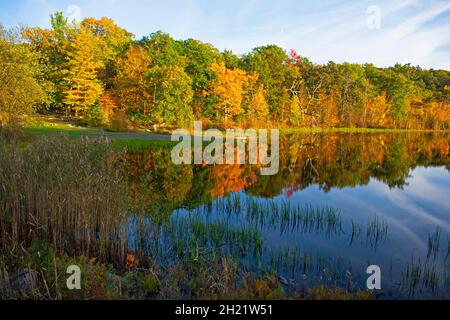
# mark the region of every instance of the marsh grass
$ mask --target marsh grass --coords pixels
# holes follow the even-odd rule
[[[290,203],[286,201],[263,199],[238,193],[217,199],[207,204],[191,210],[182,209],[175,212],[171,219],[160,227],[151,222],[147,225],[154,230],[140,230],[141,238],[149,238],[158,233],[153,244],[146,243],[145,247],[150,254],[168,262],[173,261],[195,261],[205,257],[213,260],[222,257],[232,258],[239,264],[239,268],[263,274],[271,273],[289,275],[296,280],[305,275],[311,283],[330,283],[347,286],[348,265],[337,258],[328,258],[304,250],[297,246],[291,247],[271,247],[264,235],[266,231],[281,233],[322,235],[326,237],[332,236],[348,236],[344,229],[344,223],[338,210],[327,207],[317,207]],[[356,239],[361,233],[362,227],[352,220],[352,238]],[[142,242],[136,239],[137,244]]]
[[[343,279],[342,275],[346,273],[341,260],[330,257],[327,257],[314,253],[302,250],[298,247],[286,247],[284,248],[278,248],[270,252],[268,262],[270,270],[275,273],[282,271],[288,272],[292,278],[298,278],[301,276],[306,279],[318,281],[318,279],[327,281],[331,280]],[[313,279],[313,275],[316,275],[316,279]]]
[[[436,259],[438,255],[440,247],[440,245],[441,231],[439,227],[436,227],[436,229],[433,233],[429,234],[428,235],[428,247],[427,258],[433,257],[431,258]]]
[[[237,193],[226,198],[216,200],[212,205],[206,207],[209,212],[206,214],[215,214],[221,216],[232,216],[246,219],[247,225],[256,226],[263,229],[279,230],[281,234],[288,232],[317,233],[324,232],[329,235],[333,233],[338,233],[342,232],[342,222],[339,210],[328,207],[316,207],[308,205],[298,205],[283,201],[279,201],[272,199],[264,199],[248,196],[244,198]]]
[[[164,226],[164,234],[168,236],[173,244],[177,256],[181,258],[187,255],[192,259],[197,259],[200,253],[206,254],[211,257],[230,256],[261,255],[263,240],[261,235],[256,228],[240,227],[231,226],[222,221],[208,221],[190,214],[189,216],[178,218]]]
[[[43,241],[50,244],[57,253],[69,253],[73,255],[94,256],[103,261],[122,261],[125,250],[123,232],[118,229],[127,212],[127,180],[121,169],[120,154],[112,150],[107,141],[83,139],[72,141],[67,138],[47,138],[37,139],[31,144],[21,144],[18,140],[10,139],[0,136],[0,210],[2,217],[0,228],[0,248],[4,256],[13,256],[27,249],[34,241]]]
[[[111,140],[111,146],[116,150],[121,151],[126,150],[126,152],[132,154],[139,153],[152,148],[157,148],[162,147],[169,148],[174,147],[177,143],[167,139],[141,139],[137,138],[131,139],[126,139],[116,138]]]
[[[440,283],[440,278],[435,264],[427,261],[423,264],[419,258],[418,260],[412,256],[410,261],[402,272],[401,277],[400,288],[405,291],[411,296],[418,292],[420,292],[426,289],[430,289],[432,293],[439,287]]]
[[[353,220],[351,220],[351,238],[349,244],[350,247],[356,239],[358,239],[361,234],[362,230],[361,226],[358,224]]]
[[[450,255],[450,241],[447,237],[447,248],[446,261],[447,259]]]
[[[374,216],[376,217],[370,219],[367,225],[366,233],[366,237],[367,241],[372,247],[372,248],[377,249],[380,244],[384,242],[387,238],[388,234],[388,225],[386,221],[381,218],[377,216]]]

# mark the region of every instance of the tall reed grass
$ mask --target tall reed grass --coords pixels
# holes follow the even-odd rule
[[[127,180],[121,167],[121,155],[112,150],[107,140],[93,140],[83,139],[72,141],[67,138],[39,138],[32,143],[22,144],[18,138],[6,137],[0,134],[0,250],[3,257],[11,256],[26,249],[35,241],[44,241],[52,246],[56,252],[62,252],[73,255],[93,256],[105,261],[123,260],[125,248],[124,233],[119,227],[127,212]]]

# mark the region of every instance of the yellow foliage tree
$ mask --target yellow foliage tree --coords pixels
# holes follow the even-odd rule
[[[288,119],[289,123],[290,124],[294,126],[300,126],[302,123],[302,117],[299,100],[295,97],[294,97],[290,99]]]
[[[218,99],[215,105],[216,110],[223,116],[225,125],[228,125],[230,120],[232,121],[234,117],[243,113],[242,103],[245,92],[245,86],[248,82],[249,78],[245,71],[237,68],[233,69],[228,69],[223,62],[221,63],[213,63],[210,70],[216,75],[216,79],[213,83],[211,92],[216,95]]]
[[[42,89],[41,84],[38,80],[41,74],[40,66],[36,63],[37,59],[36,55],[30,50],[28,46],[21,44],[19,45],[15,44],[16,36],[7,31],[3,31],[0,24],[0,128],[12,124],[16,124],[18,118],[33,111],[34,107],[46,100],[45,92]]]
[[[366,114],[366,120],[368,125],[372,127],[383,127],[387,123],[388,119],[388,103],[386,93],[383,92],[382,94],[378,96],[373,99],[369,100],[367,109]]]
[[[259,123],[268,121],[269,111],[269,107],[267,101],[265,97],[266,91],[261,85],[256,91],[250,104],[247,114],[248,118],[251,123],[259,124]]]
[[[101,45],[98,40],[89,32],[82,27],[74,34],[68,54],[68,61],[65,79],[66,83],[66,88],[64,91],[64,102],[68,107],[68,112],[74,110],[77,117],[80,112],[88,111],[98,100],[103,90],[102,85],[97,77],[97,72],[103,65],[101,58]]]
[[[146,75],[149,69],[151,62],[151,58],[145,49],[141,46],[130,46],[123,56],[119,57],[116,64],[117,73],[113,82],[114,90],[114,94],[120,107],[122,108],[140,112],[145,115],[150,114],[150,109],[153,99],[149,91],[149,84]]]
[[[331,128],[340,126],[339,125],[340,119],[338,113],[338,108],[334,98],[332,95],[328,96],[322,95],[321,100],[320,100],[322,105],[321,114],[321,125],[325,127]]]

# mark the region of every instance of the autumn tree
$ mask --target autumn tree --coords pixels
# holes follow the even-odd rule
[[[153,93],[152,116],[154,123],[160,126],[187,126],[193,119],[193,114],[191,104],[193,95],[191,78],[185,73],[183,68],[178,66],[155,66],[148,71],[147,78],[150,83],[151,89]]]
[[[96,40],[95,36],[83,27],[80,27],[74,35],[69,48],[66,74],[64,79],[66,82],[66,88],[64,91],[64,103],[68,106],[67,111],[70,113],[73,109],[76,117],[80,112],[85,113],[96,104],[103,90],[102,84],[98,79],[97,75],[100,68],[104,66],[101,56],[101,48]]]
[[[105,49],[106,50],[106,56],[111,59],[118,55],[126,45],[132,41],[133,34],[129,32],[115,24],[113,20],[109,18],[103,17],[101,19],[87,18],[81,22],[81,26],[91,33],[94,36],[104,41],[106,45]]]
[[[369,127],[380,128],[384,127],[388,121],[388,104],[387,100],[386,93],[381,94],[369,99],[367,107],[366,116],[366,125]]]
[[[28,45],[23,43],[18,42],[18,36],[16,32],[5,30],[0,24],[0,128],[8,126],[15,123],[20,116],[31,113],[36,106],[44,101],[46,97],[44,91],[41,86],[42,82],[40,81],[42,69],[39,63],[39,58],[37,54],[31,51]]]
[[[280,47],[273,45],[268,45],[270,46],[259,47],[252,50],[252,52],[245,56],[242,64],[245,70],[250,73],[257,73],[259,76],[259,82],[269,91],[267,92],[269,106],[271,113],[276,114],[281,104],[281,101],[286,84],[285,82],[287,70],[287,66],[286,61],[288,57],[285,51]]]
[[[212,86],[211,92],[218,98],[215,104],[215,108],[218,114],[218,117],[223,119],[225,125],[232,123],[235,117],[243,113],[242,102],[245,93],[244,89],[249,79],[245,71],[237,68],[235,69],[227,69],[222,61],[221,63],[214,63],[211,67],[212,72],[214,72],[216,78]]]
[[[179,43],[178,43],[169,35],[160,31],[151,34],[149,37],[145,37],[140,41],[143,46],[147,49],[152,61],[155,66],[178,66],[184,68],[186,64],[186,60],[180,53]]]
[[[38,54],[39,63],[42,67],[42,73],[46,83],[44,90],[49,98],[45,107],[53,111],[60,111],[64,109],[63,102],[65,81],[64,79],[65,75],[64,71],[66,67],[68,50],[73,33],[74,24],[67,19],[60,11],[50,16],[51,24],[51,29],[35,28],[26,27],[22,29],[22,37],[26,42],[30,44],[32,50]]]
[[[294,126],[299,126],[303,125],[305,118],[305,113],[307,108],[306,97],[306,93],[307,89],[305,85],[304,75],[308,62],[303,58],[299,56],[295,50],[291,50],[286,61],[287,70],[285,78],[286,86],[284,90],[285,94],[281,100],[277,119]]]
[[[406,118],[410,108],[412,100],[420,95],[420,91],[419,86],[404,73],[402,73],[406,70],[399,65],[385,69],[381,69],[371,66],[366,72],[367,78],[376,88],[379,94],[385,92],[387,96],[389,107],[389,114],[397,123],[401,123]]]
[[[211,70],[212,63],[218,61],[220,54],[218,50],[209,44],[203,43],[197,40],[189,39],[179,43],[180,50],[180,54],[185,57],[186,61],[185,71],[192,78],[192,87],[194,94],[192,103],[196,118],[209,118],[213,113],[213,100],[205,93],[209,92],[211,88],[210,84],[213,77],[213,73]]]
[[[89,110],[88,115],[88,120],[90,125],[108,127],[110,127],[113,116],[117,110],[117,106],[116,102],[113,98],[108,91],[103,91],[100,96],[98,103],[94,104]]]
[[[269,116],[269,107],[266,98],[266,90],[261,86],[257,88],[257,89],[251,100],[250,104],[247,111],[247,118],[249,122],[254,124],[259,125],[263,123],[267,123]]]
[[[116,59],[116,64],[115,68],[116,72],[113,82],[113,86],[112,91],[119,107],[130,112],[139,113],[143,114],[145,116],[149,116],[151,112],[151,105],[153,102],[152,94],[149,81],[146,75],[149,70],[152,61],[148,52],[142,45],[131,45],[125,52]]]
[[[81,27],[88,32],[92,34],[99,46],[98,54],[102,61],[103,67],[98,70],[98,78],[104,83],[106,87],[110,87],[114,74],[114,63],[119,54],[123,52],[127,46],[132,42],[133,35],[124,29],[115,24],[113,20],[105,17],[100,18],[102,19],[88,18],[84,19],[81,23]]]
[[[443,88],[443,92],[442,96],[443,98],[443,102],[447,104],[450,104],[450,84],[449,85],[445,85]],[[450,79],[449,82],[450,83]]]

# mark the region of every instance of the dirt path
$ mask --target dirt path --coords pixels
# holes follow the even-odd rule
[[[171,135],[162,134],[158,134],[148,133],[149,134],[141,133],[117,133],[112,134],[87,134],[83,136],[91,138],[103,137],[106,137],[110,139],[133,139],[152,140],[169,140],[171,139]]]

